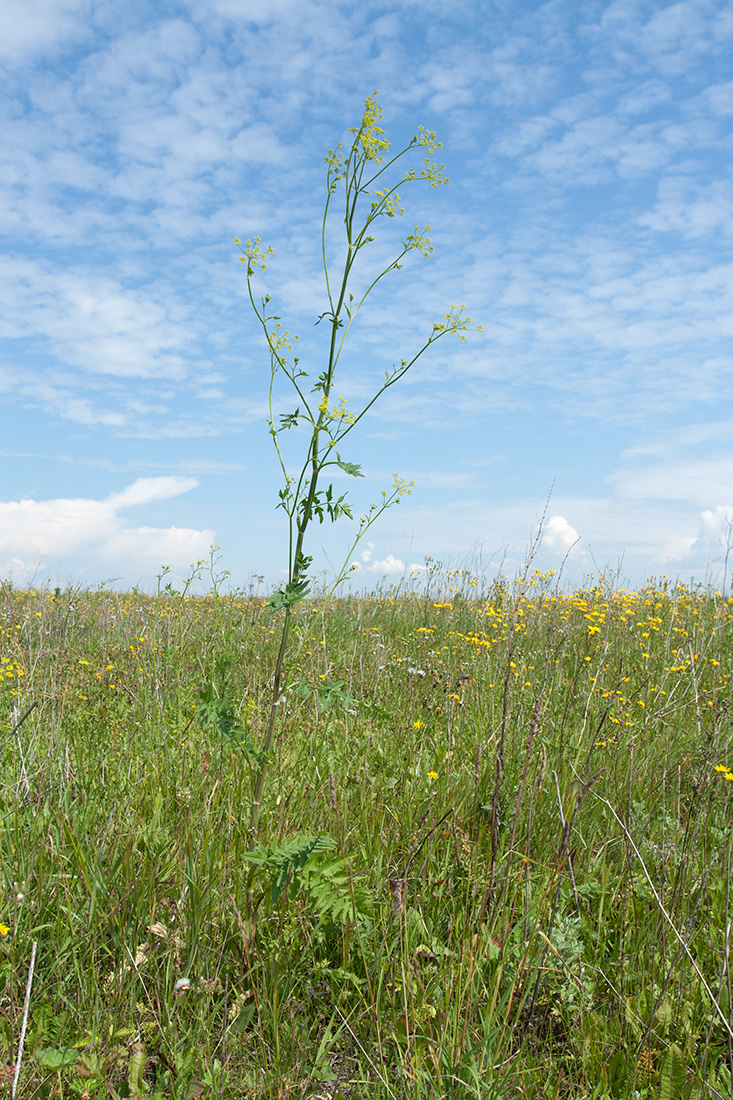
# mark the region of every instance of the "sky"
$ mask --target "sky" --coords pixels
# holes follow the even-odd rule
[[[400,150],[421,125],[438,133],[449,186],[409,185],[401,191],[405,216],[379,221],[371,251],[354,275],[357,289],[415,226],[430,225],[434,251],[426,258],[413,254],[381,283],[350,332],[336,391],[358,412],[392,365],[418,348],[451,302],[464,303],[484,331],[438,342],[355,428],[343,458],[361,465],[364,477],[334,479],[334,490],[350,493],[355,521],[400,476],[415,483],[412,494],[382,516],[352,555],[352,582],[368,589],[418,575],[428,559],[491,577],[520,569],[540,524],[543,536],[532,565],[579,585],[602,573],[629,587],[653,576],[729,585],[733,520],[733,184],[731,180],[733,6],[723,0],[513,0],[362,0],[23,0],[0,0],[0,302],[0,577],[17,584],[155,589],[161,573],[181,584],[213,545],[230,587],[277,586],[287,565],[288,533],[278,502],[281,476],[268,430],[269,356],[251,308],[235,238],[260,238],[274,253],[254,283],[300,340],[301,365],[315,377],[325,368],[327,330],[314,324],[327,307],[319,252],[327,153],[361,121],[365,98],[378,89],[386,137]],[[355,526],[344,520],[311,528],[307,549],[324,581],[348,559]],[[288,440],[289,471],[308,440],[296,432]],[[329,236],[337,262],[343,226],[335,216]],[[276,392],[276,411],[292,410],[285,388]]]

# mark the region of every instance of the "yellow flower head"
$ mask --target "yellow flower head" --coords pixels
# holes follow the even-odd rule
[[[390,143],[384,136],[384,131],[378,124],[382,117],[382,110],[377,101],[378,92],[376,92],[365,100],[365,111],[361,126],[357,129],[351,127],[351,132],[356,134],[366,158],[380,164],[382,159],[382,153],[390,148]]]

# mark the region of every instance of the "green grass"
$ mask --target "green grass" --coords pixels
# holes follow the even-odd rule
[[[0,1034],[7,1077],[15,1065],[33,941],[38,947],[18,1096],[297,1097],[661,1098],[730,1096],[733,1044],[721,1016],[730,1020],[729,932],[733,780],[731,677],[733,601],[707,590],[671,586],[663,577],[637,592],[616,592],[605,584],[563,596],[536,570],[525,585],[497,584],[483,594],[469,575],[434,575],[429,598],[401,589],[296,609],[294,650],[256,838],[248,834],[252,771],[266,716],[279,621],[258,599],[3,589],[0,610],[1,859]],[[16,734],[12,726],[35,703]]]

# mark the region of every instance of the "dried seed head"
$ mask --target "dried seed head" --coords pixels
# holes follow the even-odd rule
[[[393,912],[396,917],[400,917],[403,912],[407,893],[407,882],[403,879],[389,878],[389,885]]]

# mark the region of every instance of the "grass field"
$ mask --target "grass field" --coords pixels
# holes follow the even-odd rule
[[[248,834],[251,776],[266,715],[279,620],[254,597],[3,589],[0,610],[3,895],[0,911],[0,1026],[4,1085],[9,1093],[16,1066],[33,943],[37,945],[17,1097],[149,1097],[535,1098],[730,1097],[733,1060],[730,969],[733,768],[731,690],[733,600],[711,590],[674,586],[663,577],[632,593],[604,583],[571,594],[555,591],[553,577],[534,571],[521,583],[496,583],[485,591],[469,574],[434,573],[428,595],[397,588],[374,596],[298,604],[293,647],[257,837]]]

